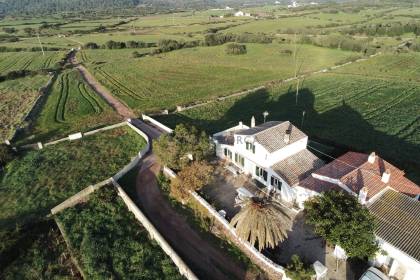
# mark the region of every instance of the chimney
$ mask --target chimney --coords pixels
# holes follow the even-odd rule
[[[376,156],[375,152],[373,152],[369,155],[368,160],[368,162],[372,164],[375,162]]]
[[[388,183],[390,179],[391,174],[388,168],[382,175],[382,177],[381,181],[384,183]]]
[[[255,118],[256,117],[252,116],[251,121],[251,128],[254,127],[255,127]]]
[[[288,128],[288,131],[287,129],[284,135],[284,141],[287,145],[290,141],[290,136],[291,132]]]
[[[239,125],[242,129],[243,127],[243,122],[241,121],[240,120]]]
[[[366,202],[367,195],[368,193],[368,189],[365,187],[363,187],[359,192],[358,199],[359,201],[363,206]]]

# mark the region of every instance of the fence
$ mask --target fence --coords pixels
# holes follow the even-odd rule
[[[142,114],[142,118],[143,120],[148,121],[154,125],[158,127],[164,131],[168,133],[172,133],[173,131],[172,129],[166,126],[154,119],[144,114]]]
[[[242,251],[258,265],[264,270],[270,274],[285,280],[290,280],[286,275],[285,270],[283,267],[275,263],[270,259],[265,256],[247,241],[243,240],[237,235],[235,230],[224,217],[219,214],[209,203],[196,192],[192,191],[191,194],[193,198],[209,212],[211,216],[213,216],[218,223],[222,225],[230,240],[234,242]],[[169,168],[165,166],[163,169],[164,174],[172,178],[176,178],[176,173]]]
[[[199,280],[196,276],[191,270],[173,249],[169,244],[142,212],[126,193],[118,183],[113,179],[112,182],[116,188],[119,195],[122,199],[126,205],[129,210],[133,213],[135,217],[143,226],[149,233],[151,238],[155,240],[166,254],[169,256],[178,268],[181,274],[190,280]]]

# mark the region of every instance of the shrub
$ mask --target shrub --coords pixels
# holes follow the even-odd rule
[[[93,42],[89,42],[85,44],[84,47],[84,48],[89,49],[98,49],[99,47],[100,46]]]
[[[236,55],[245,54],[247,53],[246,45],[234,43],[231,43],[227,45],[225,50],[226,54],[232,55]]]
[[[14,159],[15,155],[11,148],[5,144],[0,144],[0,167],[2,167],[6,165],[6,164]]]
[[[313,275],[316,273],[312,267],[312,266],[305,265],[301,260],[299,256],[297,255],[292,255],[291,260],[291,262],[287,265],[286,270],[286,272],[287,276],[293,280],[311,280]]]

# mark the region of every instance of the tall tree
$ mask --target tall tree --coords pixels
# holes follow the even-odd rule
[[[231,225],[235,227],[238,236],[244,240],[248,240],[253,245],[258,242],[258,248],[260,251],[268,247],[273,248],[287,238],[287,230],[290,230],[292,225],[292,220],[284,207],[276,201],[266,195],[261,197],[253,197],[246,200],[241,204],[241,210],[235,215],[231,221]]]
[[[307,213],[306,222],[314,226],[315,232],[331,243],[338,245],[344,249],[349,257],[368,258],[374,256],[378,249],[378,245],[376,244],[374,232],[375,228],[375,220],[366,207],[362,206],[355,197],[344,192],[334,191],[328,191],[305,202],[305,209]]]

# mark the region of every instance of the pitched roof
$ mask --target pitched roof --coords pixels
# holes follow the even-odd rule
[[[420,187],[413,182],[406,178],[404,172],[378,156],[375,157],[375,161],[372,163],[368,162],[369,155],[361,153],[352,152],[348,152],[330,163],[315,171],[313,173],[338,180],[344,184],[355,193],[359,193],[362,188],[366,188],[367,192],[367,199],[371,198],[382,190],[389,186],[400,192],[410,196],[415,196],[420,194]],[[391,173],[389,183],[382,182],[382,175],[387,169]]]
[[[309,176],[303,180],[299,182],[299,186],[316,192],[320,193],[331,190],[344,191],[341,187],[333,183],[332,183],[325,181],[320,180],[311,176]]]
[[[278,162],[270,167],[291,186],[295,185],[295,184],[309,176],[313,171],[319,168],[324,165],[324,162],[317,157],[306,149],[305,149],[283,160]]]
[[[370,211],[377,219],[378,227],[375,233],[378,237],[420,262],[420,202],[393,190],[387,190],[384,194],[367,207]]]
[[[289,121],[280,122],[278,121],[270,121],[259,125],[245,130],[237,131],[236,134],[249,136],[253,136],[255,140],[271,153],[308,136],[296,127]],[[287,130],[290,135],[290,139],[287,144],[284,140],[284,136]]]

